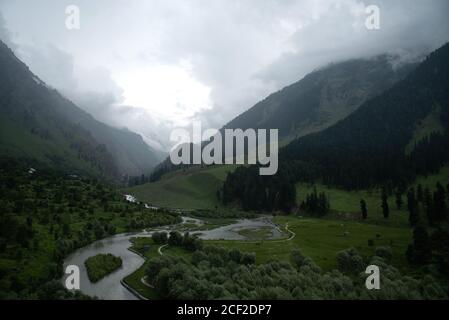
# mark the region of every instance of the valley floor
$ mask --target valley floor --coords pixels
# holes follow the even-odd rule
[[[214,245],[230,249],[236,248],[243,252],[256,253],[256,264],[262,264],[271,260],[284,261],[290,261],[291,252],[295,249],[300,249],[302,253],[310,258],[325,271],[336,269],[336,255],[339,251],[354,247],[365,257],[372,256],[376,247],[383,246],[388,246],[392,248],[393,258],[392,264],[403,270],[407,270],[407,263],[404,254],[411,239],[411,229],[401,227],[393,227],[348,221],[342,221],[327,219],[304,218],[289,216],[277,216],[273,221],[280,227],[284,234],[283,239],[273,240],[264,240],[264,233],[260,231],[260,239],[249,238],[244,241],[220,240],[204,241],[204,245]],[[143,253],[147,261],[144,265],[135,272],[124,279],[125,283],[133,288],[140,294],[149,299],[157,299],[157,293],[142,280],[149,260],[159,256],[159,245],[155,245],[151,238],[139,238],[134,241],[131,249],[142,253],[143,247],[149,246],[149,250]],[[163,255],[180,256],[190,260],[191,252],[181,248],[166,246],[160,250]]]
[[[339,251],[354,247],[365,257],[372,256],[376,247],[387,246],[391,248],[393,253],[392,265],[403,271],[411,271],[404,255],[412,239],[412,230],[409,225],[407,208],[405,204],[401,209],[397,209],[394,196],[388,199],[391,211],[389,220],[383,219],[380,190],[351,192],[319,185],[297,184],[297,202],[300,203],[315,187],[318,192],[325,192],[329,198],[332,212],[325,218],[319,219],[298,216],[277,216],[272,220],[283,231],[285,238],[278,240],[267,240],[265,230],[244,230],[240,233],[247,237],[246,241],[217,240],[205,241],[205,245],[215,245],[229,249],[236,248],[242,251],[256,253],[256,263],[261,264],[272,260],[289,261],[292,250],[299,249],[325,271],[336,269],[336,255]],[[158,182],[135,187],[127,190],[143,201],[147,201],[154,205],[188,209],[205,209],[222,208],[216,196],[216,192],[224,180],[228,171],[234,169],[224,166],[216,166],[205,168],[197,168],[170,174]],[[142,280],[147,262],[141,268],[124,279],[127,284],[149,299],[157,299],[157,294]],[[449,167],[445,167],[436,175],[418,178],[414,186],[420,185],[433,189],[438,181],[443,182],[449,181]],[[165,255],[181,256],[189,260],[190,253],[185,250],[168,246],[161,252]],[[360,199],[366,200],[369,218],[363,222],[360,217]],[[132,248],[138,251],[145,245],[151,244],[152,239],[137,239]],[[153,244],[152,249],[143,254],[148,260],[160,255]]]

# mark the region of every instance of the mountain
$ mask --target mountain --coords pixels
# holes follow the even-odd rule
[[[431,54],[413,71],[404,79],[385,92],[363,104],[357,111],[327,130],[298,139],[281,151],[281,161],[287,164],[295,161],[314,165],[315,173],[311,175],[312,169],[305,173],[304,167],[296,166],[297,179],[305,179],[306,175],[313,178],[322,180],[326,183],[343,187],[347,189],[356,189],[388,184],[395,186],[404,186],[411,182],[418,174],[426,174],[436,172],[449,161],[449,43]]]
[[[417,65],[413,64],[403,64],[396,67],[394,62],[397,57],[383,55],[370,59],[358,59],[332,64],[309,74],[299,81],[269,96],[227,124],[224,128],[235,129],[239,128],[244,129],[252,128],[279,129],[280,139],[286,141],[311,133],[324,130],[350,114],[366,101],[381,93],[406,76]]]
[[[449,43],[431,54],[405,78],[383,93],[367,101],[349,116],[326,130],[296,139],[279,152],[279,170],[275,176],[260,176],[257,166],[241,167],[227,177],[222,190],[222,198],[225,204],[239,202],[245,210],[283,210],[288,212],[296,206],[296,193],[295,186],[297,182],[319,183],[348,190],[365,190],[382,188],[386,197],[394,192],[400,195],[405,192],[418,175],[426,175],[439,172],[441,168],[449,163]],[[301,195],[308,200],[300,205],[304,208],[309,205],[322,208],[324,213],[329,207],[329,202],[324,193],[319,195],[315,192],[311,195]],[[442,190],[447,186],[439,185],[437,189]]]
[[[221,130],[228,129],[279,129],[280,144],[284,146],[296,138],[312,133],[322,131],[348,116],[369,99],[385,91],[398,81],[404,78],[417,65],[412,63],[404,64],[397,63],[398,57],[386,55],[382,55],[369,59],[356,59],[333,64],[322,68],[307,75],[301,80],[269,96],[224,126]],[[151,181],[158,181],[164,173],[187,167],[172,165],[169,158],[155,168]]]
[[[106,176],[118,180],[124,175],[132,175],[150,172],[160,159],[156,152],[147,145],[139,135],[131,132],[110,127],[96,120],[60,94],[55,90],[49,87],[30,71],[28,67],[17,58],[14,54],[4,43],[0,42],[0,155],[33,159],[50,164],[62,170]]]
[[[116,163],[121,175],[135,176],[150,173],[161,160],[162,162],[164,154],[152,148],[146,144],[141,136],[133,132],[126,129],[120,129],[112,127],[98,121],[85,111],[77,107],[67,107],[57,110],[65,117],[90,132],[95,140],[104,145],[111,154]]]

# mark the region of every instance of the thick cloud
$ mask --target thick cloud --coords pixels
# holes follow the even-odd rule
[[[445,0],[413,1],[385,0],[215,0],[211,1],[195,0],[108,1],[74,0],[50,1],[0,0],[0,8],[9,30],[8,37],[16,43],[21,56],[40,77],[53,86],[61,90],[100,120],[116,126],[125,126],[144,135],[149,140],[158,140],[166,144],[171,127],[188,125],[191,120],[201,119],[207,127],[219,127],[272,92],[303,77],[307,73],[328,63],[355,57],[371,56],[386,52],[398,53],[404,59],[413,59],[449,41],[449,20],[446,16],[449,11],[449,2]],[[69,4],[79,5],[81,15],[81,30],[70,31],[65,28],[65,7]],[[380,8],[380,30],[368,30],[365,26],[366,6],[375,4]],[[0,22],[0,36],[6,33]]]

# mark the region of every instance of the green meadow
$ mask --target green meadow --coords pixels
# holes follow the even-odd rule
[[[229,166],[215,166],[204,168],[194,168],[177,171],[163,177],[160,181],[146,184],[126,189],[125,191],[135,196],[141,201],[148,203],[155,206],[162,207],[189,209],[212,209],[221,205],[217,197],[217,192],[221,187],[226,177],[227,173],[235,169],[237,166],[231,165]]]

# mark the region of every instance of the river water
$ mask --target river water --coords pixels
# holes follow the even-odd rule
[[[134,233],[121,234],[97,241],[85,247],[78,249],[66,258],[64,262],[64,270],[69,265],[73,265],[78,266],[80,273],[80,289],[85,294],[108,300],[135,300],[138,298],[121,284],[122,279],[135,271],[143,265],[145,259],[127,249],[131,246],[130,239],[133,237],[149,237],[155,231],[164,230],[169,233],[174,226],[168,227],[161,228]],[[210,230],[199,232],[199,238],[206,240],[245,240],[246,238],[238,233],[240,230],[247,229],[271,228],[272,234],[271,239],[277,239],[283,236],[278,227],[273,224],[270,217],[261,217],[254,219],[248,219],[240,220],[233,224]],[[87,258],[104,253],[109,253],[121,257],[123,264],[121,268],[112,273],[95,283],[91,283],[88,278],[86,269],[84,263]],[[203,223],[200,219],[196,219],[183,217],[183,223],[190,223],[194,222],[199,225]],[[61,280],[65,283],[65,277]]]

